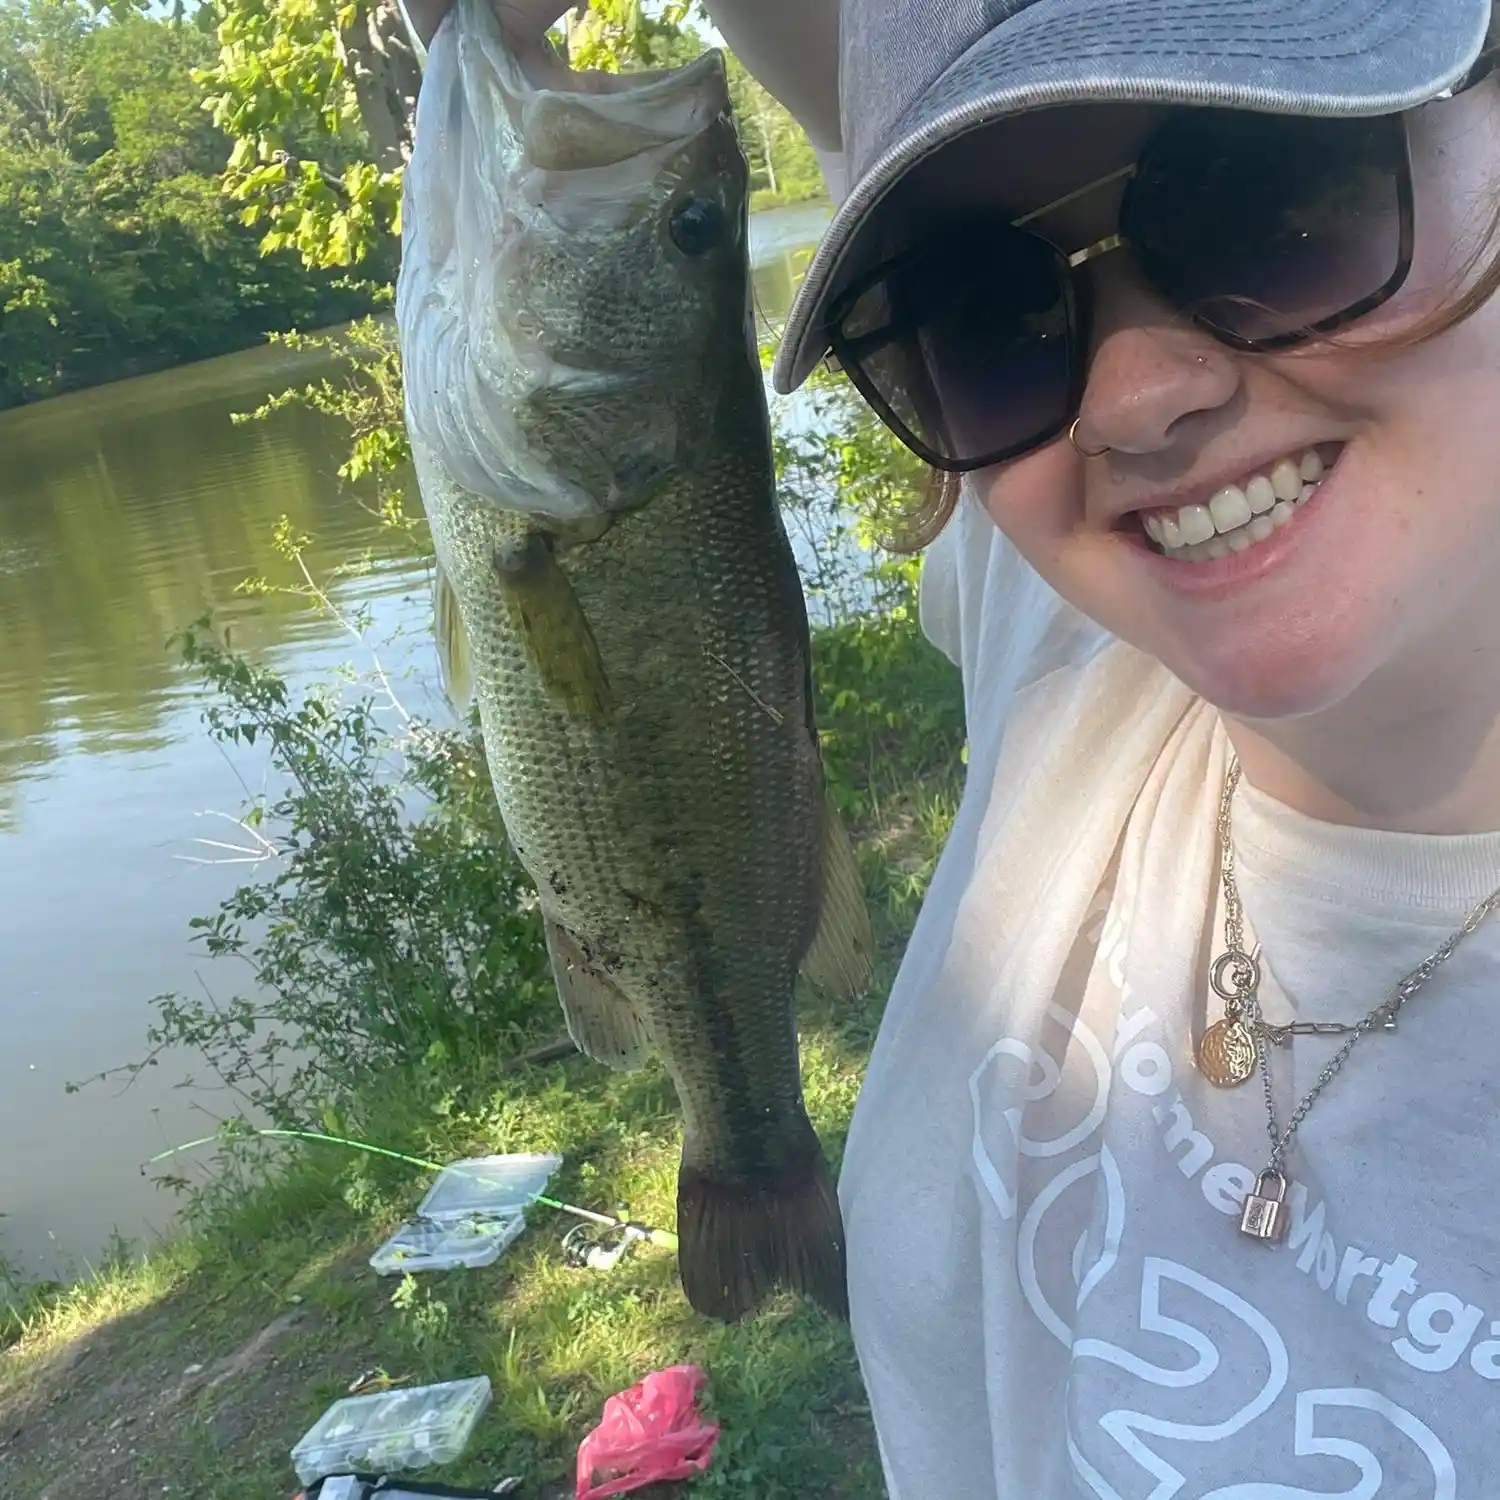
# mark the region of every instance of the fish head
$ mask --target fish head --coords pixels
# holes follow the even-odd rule
[[[517,119],[521,155],[502,217],[494,304],[500,339],[510,351],[514,380],[512,417],[526,446],[608,512],[642,505],[673,470],[722,382],[725,361],[753,361],[747,241],[748,170],[733,127],[722,60],[713,52],[680,69],[658,75],[570,75],[591,86],[539,90],[524,100]]]
[[[614,515],[649,501],[701,428],[703,409],[736,370],[760,392],[750,313],[747,229],[748,172],[734,134],[722,56],[714,51],[677,70],[621,75],[572,71],[546,46],[513,47],[490,0],[456,0],[431,47],[417,110],[415,150],[404,179],[402,264],[397,289],[407,430],[415,454],[453,486],[423,497],[432,515],[460,494],[574,539],[606,531]]]

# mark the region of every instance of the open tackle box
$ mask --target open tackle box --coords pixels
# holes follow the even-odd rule
[[[413,1217],[371,1255],[369,1266],[383,1276],[462,1267],[473,1268],[491,1265],[525,1228],[524,1210],[563,1162],[561,1157],[552,1154],[526,1153],[464,1159],[444,1167]]]

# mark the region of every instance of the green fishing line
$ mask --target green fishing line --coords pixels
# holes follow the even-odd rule
[[[329,1134],[281,1128],[235,1127],[237,1134],[242,1130],[260,1136],[296,1139],[338,1145],[382,1156],[419,1168],[436,1172],[451,1170],[480,1181],[485,1180],[477,1173],[466,1173],[456,1166],[452,1167],[366,1142]],[[603,1225],[624,1228],[626,1220],[580,1208],[538,1193],[527,1194],[530,1200]],[[150,1158],[147,1165],[153,1164],[179,1153],[217,1142],[221,1137],[216,1135],[197,1139],[168,1149]],[[647,1229],[647,1238],[653,1243],[674,1250],[678,1247],[677,1236],[667,1231]]]

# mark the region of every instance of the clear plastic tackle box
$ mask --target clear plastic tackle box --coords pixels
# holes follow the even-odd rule
[[[527,1153],[464,1159],[444,1168],[423,1200],[414,1219],[402,1225],[370,1258],[369,1264],[378,1274],[391,1275],[462,1267],[475,1268],[492,1264],[525,1228],[524,1210],[563,1162],[559,1155]]]
[[[459,1458],[477,1422],[493,1397],[489,1378],[483,1377],[345,1398],[333,1404],[292,1450],[291,1458],[300,1482],[307,1486],[325,1475],[358,1471],[384,1472],[448,1463]]]

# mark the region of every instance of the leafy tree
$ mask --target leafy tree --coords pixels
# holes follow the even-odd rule
[[[640,0],[594,0],[586,10],[568,11],[555,37],[573,67],[618,73],[677,65],[690,60],[704,49],[701,37],[686,24],[693,0],[668,0],[653,13],[646,11]]]
[[[194,71],[212,60],[213,42],[198,13],[179,21],[147,17],[128,8],[100,17],[79,0],[0,0],[0,314],[0,406],[149,368],[244,347],[270,329],[347,317],[370,306],[371,294],[326,274],[312,276],[290,255],[263,257],[258,237],[238,221],[220,189],[219,174],[231,145],[203,110]],[[380,274],[388,278],[395,254],[389,246]]]
[[[732,54],[727,59],[728,82],[741,142],[751,171],[752,206],[758,208],[819,198],[825,194],[825,185],[811,144],[789,112],[750,74]]]
[[[266,332],[340,322],[388,296],[398,254],[401,174],[411,150],[411,114],[420,75],[397,0],[177,0],[170,18],[145,14],[133,0],[0,0],[0,405],[244,346]],[[617,70],[677,65],[702,50],[702,36],[688,23],[692,0],[598,0],[588,11],[571,13],[555,36],[575,66]],[[731,59],[731,83],[760,202],[793,200],[816,192],[820,181],[810,149],[785,112]]]
[[[410,154],[411,114],[420,77],[396,0],[377,0],[367,7],[356,0],[219,0],[218,58],[196,76],[209,91],[204,105],[233,145],[224,180],[229,195],[244,205],[243,222],[265,226],[262,250],[294,249],[307,267],[350,266],[386,249],[399,228],[401,170]]]
[[[244,205],[244,222],[265,226],[264,249],[294,248],[309,267],[356,265],[399,232],[401,174],[411,150],[411,121],[420,74],[396,0],[218,0],[218,59],[199,74],[214,121],[235,142],[224,180],[229,194]],[[673,0],[649,13],[638,0],[598,0],[584,13],[570,12],[555,37],[575,67],[617,71],[676,65],[701,52],[702,40],[683,24],[691,0]]]
[[[199,73],[214,121],[234,143],[225,178],[226,189],[243,207],[244,222],[265,227],[264,249],[294,248],[309,267],[357,265],[399,231],[401,173],[411,151],[411,118],[420,75],[396,0],[218,0],[217,59]],[[649,9],[639,0],[594,0],[587,10],[569,12],[552,36],[575,68],[617,72],[679,65],[701,52],[704,40],[688,21],[694,0],[668,0]],[[811,148],[790,115],[731,58],[731,87],[757,183],[780,202],[816,195],[822,183]]]

